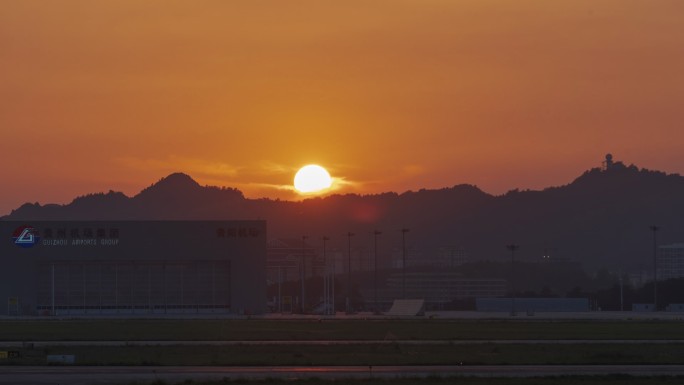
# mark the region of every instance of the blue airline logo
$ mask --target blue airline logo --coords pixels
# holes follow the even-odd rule
[[[38,231],[35,227],[25,225],[18,228],[13,232],[12,238],[14,243],[18,246],[24,248],[28,248],[32,247],[40,241],[40,236]]]

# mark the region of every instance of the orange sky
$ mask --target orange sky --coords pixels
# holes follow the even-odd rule
[[[112,189],[132,194],[173,171],[185,171],[201,183],[238,187],[251,197],[295,197],[281,186],[290,184],[296,168],[308,163],[322,164],[343,181],[338,192],[376,192],[441,187],[470,182],[493,194],[516,188],[538,188],[566,183],[586,169],[598,166],[605,152],[613,152],[618,160],[668,172],[684,172],[684,1],[482,0],[292,1],[270,0],[244,1],[47,1],[5,0],[0,5],[0,215],[25,202],[68,202],[76,195]]]

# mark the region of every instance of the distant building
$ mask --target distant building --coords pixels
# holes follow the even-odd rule
[[[646,271],[642,269],[635,273],[631,273],[627,274],[627,283],[631,286],[637,288],[642,286],[653,279],[652,271]]]
[[[659,281],[668,279],[684,277],[684,243],[680,243],[678,244],[663,245],[659,247],[657,258],[657,277]]]
[[[430,305],[447,303],[460,299],[483,297],[497,297],[504,296],[507,290],[507,280],[489,278],[475,279],[465,278],[460,274],[455,272],[435,270],[437,271],[406,272],[406,297],[410,299],[423,299]],[[403,296],[403,277],[401,273],[394,273],[387,280],[381,294],[383,302],[389,302]],[[373,297],[364,295],[368,300]]]
[[[447,246],[439,248],[436,254],[436,258],[432,261],[432,265],[442,267],[454,267],[462,265],[468,262],[468,255],[464,248],[459,246]]]
[[[411,248],[407,248],[406,253],[406,267],[456,267],[468,262],[468,255],[464,248],[459,246],[443,246],[432,252],[427,252]],[[393,250],[391,268],[401,268],[404,260],[403,250],[399,248]]]
[[[427,266],[427,264],[423,262],[423,253],[419,251],[414,248],[407,246],[404,257],[404,251],[400,248],[396,248],[392,250],[391,259],[391,268],[402,268],[405,259],[407,267],[418,266]]]
[[[318,254],[315,248],[305,241],[301,239],[292,238],[290,239],[273,239],[268,241],[266,259],[267,281],[270,285],[278,282],[295,281],[300,280],[302,260],[304,262],[304,266],[306,273],[306,277],[318,276],[322,275],[324,266],[322,258]]]
[[[340,274],[347,271],[348,267],[348,252],[342,250],[336,249],[326,250],[326,257],[328,260],[326,264],[331,272],[335,272],[336,274]],[[352,254],[352,262],[358,260],[356,254]],[[354,267],[351,269],[354,270]]]

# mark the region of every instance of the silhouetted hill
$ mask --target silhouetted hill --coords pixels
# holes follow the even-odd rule
[[[188,175],[183,173],[173,173],[164,178],[161,179],[156,183],[142,190],[138,195],[139,198],[144,199],[149,196],[155,199],[173,197],[173,198],[184,195],[196,193],[202,189],[202,187]]]
[[[201,186],[188,175],[181,173],[174,173],[149,186],[133,197],[128,197],[120,192],[96,193],[78,197],[66,205],[49,204],[44,206],[27,203],[1,219],[16,219],[81,220],[108,220],[177,219],[222,219],[228,215],[226,209],[235,208],[235,212],[239,212],[238,207],[246,201],[243,195],[238,189]],[[224,207],[221,215],[211,216],[216,207]]]
[[[211,215],[215,207],[233,208],[235,212],[239,212],[235,206],[243,203],[245,199],[242,193],[235,189],[218,188],[212,186],[202,187],[188,175],[181,173],[174,173],[164,178],[142,191],[132,199],[132,204],[141,216],[135,216],[136,219],[141,218],[147,219],[151,217],[155,219],[194,219],[206,218],[219,219]],[[236,218],[232,214],[230,218]]]
[[[380,238],[380,253],[386,256],[401,247],[401,227],[408,227],[407,245],[425,255],[433,255],[440,246],[461,246],[475,260],[511,258],[504,245],[514,242],[522,246],[516,257],[527,260],[539,260],[543,254],[577,260],[591,268],[601,267],[650,270],[652,259],[652,235],[647,226],[660,224],[659,243],[684,242],[684,178],[678,175],[640,169],[617,162],[606,170],[598,169],[589,170],[569,184],[540,191],[512,191],[500,196],[490,195],[471,185],[460,185],[449,188],[368,195],[335,195],[296,202],[265,199],[247,199],[236,189],[201,186],[186,174],[171,174],[132,197],[113,191],[80,197],[65,205],[24,204],[3,220],[154,219],[263,219],[268,221],[269,237],[298,237],[309,234],[311,242],[324,235],[331,237],[330,247],[346,250],[348,230],[357,234],[352,239],[353,248],[369,250],[372,245],[371,230],[378,229],[384,232]]]

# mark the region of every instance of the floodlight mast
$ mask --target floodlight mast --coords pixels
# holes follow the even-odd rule
[[[326,255],[326,242],[330,239],[326,236],[322,236],[323,246],[323,254],[324,274],[324,278],[323,282],[324,288],[323,287],[324,299],[324,314],[329,315],[327,314],[331,313],[330,308],[332,300],[330,295],[331,287],[331,274],[329,274],[328,263]]]
[[[652,225],[649,227],[653,234],[653,274],[654,296],[654,311],[658,311],[657,292],[657,233],[660,229],[660,226]]]
[[[408,228],[403,228],[400,230],[402,234],[402,298],[406,300],[406,250],[405,237],[406,233],[410,231]]]
[[[351,239],[355,234],[351,232],[347,232],[348,242],[348,274],[347,287],[346,310],[347,313],[351,313],[351,257]]]
[[[305,282],[306,274],[305,255],[306,239],[308,239],[308,236],[304,235],[302,237],[302,243],[301,266],[302,270],[301,279],[301,312],[303,315],[306,311],[305,298]]]
[[[382,234],[382,232],[378,230],[374,230],[373,234],[374,236],[374,283],[375,309],[375,313],[379,312],[378,302],[377,279],[378,262],[377,249],[377,240],[378,236]]]
[[[512,297],[511,298],[511,314],[512,316],[516,315],[515,306],[515,293],[514,278],[515,278],[514,274],[515,252],[517,250],[521,247],[514,243],[506,245],[506,248],[511,251],[511,275],[510,279],[511,293]]]

